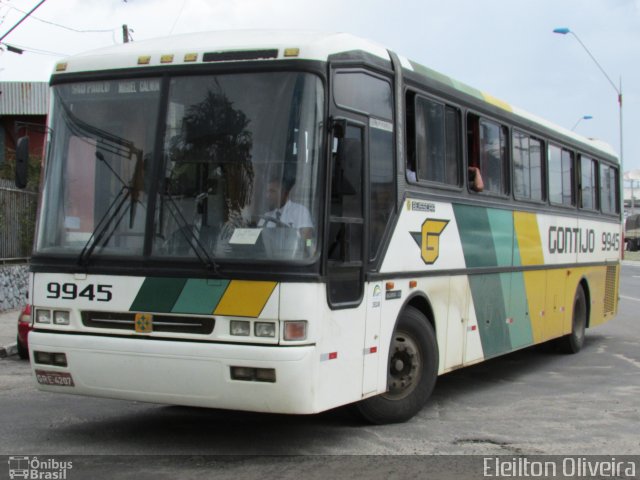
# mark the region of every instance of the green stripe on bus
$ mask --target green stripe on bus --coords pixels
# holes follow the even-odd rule
[[[189,279],[172,309],[172,313],[179,313],[196,314],[211,315],[219,303],[229,283],[227,280],[219,280]]]
[[[533,342],[533,337],[523,276],[521,272],[499,274],[470,275],[470,284],[483,350],[487,358],[502,354],[529,345]],[[453,205],[467,268],[488,267],[504,267],[519,266],[521,262],[520,254],[515,234],[513,216],[511,211],[463,205]]]
[[[151,277],[146,278],[130,308],[131,311],[154,312],[168,313],[172,311],[173,307],[180,295],[188,279]]]
[[[510,304],[509,311],[514,323],[510,326],[511,342],[513,349],[521,348],[533,344],[533,335],[532,326],[527,297],[523,272],[514,272],[511,277]],[[520,251],[517,237],[514,233],[513,244],[513,265],[517,267],[522,265]]]
[[[526,294],[526,290],[524,280],[524,274],[521,272],[513,272],[511,276],[509,315],[513,322],[509,327],[512,349],[518,349],[533,344],[533,335],[531,321]]]
[[[415,72],[437,81],[474,97],[485,102],[485,98],[481,91],[477,89],[445,75],[441,73],[409,59],[409,62]]]
[[[490,358],[512,350],[509,329],[506,319],[504,285],[508,285],[510,273],[500,274],[471,275],[469,279],[482,347],[485,358]]]
[[[493,236],[486,208],[455,204],[453,206],[467,268],[482,267],[493,267],[497,266],[497,260]]]
[[[493,209],[487,209],[487,215],[488,219],[496,255],[497,266],[512,266],[513,262],[513,245],[514,229],[512,212],[503,210]]]

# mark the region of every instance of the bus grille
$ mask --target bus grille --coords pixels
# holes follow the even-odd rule
[[[215,325],[215,319],[211,318],[199,318],[178,316],[160,315],[153,315],[152,330],[156,332],[186,333],[207,335],[212,333]],[[135,313],[125,313],[105,312],[85,311],[81,313],[83,325],[87,327],[135,331]]]
[[[613,314],[615,311],[615,302],[617,267],[615,266],[608,266],[606,271],[605,286],[604,311],[605,314]]]

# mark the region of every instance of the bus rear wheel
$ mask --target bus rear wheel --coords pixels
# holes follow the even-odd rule
[[[586,297],[583,287],[579,284],[574,299],[572,321],[572,329],[571,333],[558,339],[558,347],[561,352],[573,354],[580,351],[584,344],[588,313]]]
[[[434,329],[425,316],[418,310],[412,307],[407,307],[400,316],[390,346],[388,369],[388,389],[386,393],[361,401],[355,405],[357,412],[370,423],[379,424],[398,423],[407,421],[420,411],[433,391],[437,379],[439,355]]]

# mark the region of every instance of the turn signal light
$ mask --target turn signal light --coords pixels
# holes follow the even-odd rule
[[[305,340],[307,337],[307,321],[284,321],[284,340],[292,341],[296,341]]]

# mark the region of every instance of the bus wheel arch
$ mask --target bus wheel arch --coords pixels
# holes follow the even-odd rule
[[[575,291],[571,309],[572,315],[572,325],[570,333],[557,339],[557,345],[560,351],[571,354],[578,353],[583,347],[585,340],[585,332],[590,323],[590,293],[587,280],[583,277],[578,283]]]
[[[435,333],[437,333],[435,318],[431,304],[429,300],[424,294],[420,292],[416,292],[407,299],[402,309],[403,312],[407,307],[412,307],[419,311],[425,316],[427,320],[431,325]],[[400,315],[396,321],[396,328],[400,317]]]
[[[390,342],[387,369],[388,386],[385,393],[358,402],[355,407],[360,416],[370,423],[379,424],[398,423],[407,421],[420,411],[427,401],[434,389],[438,373],[439,355],[435,330],[429,318],[409,300],[399,314]],[[420,305],[425,306],[422,302],[416,300]]]

